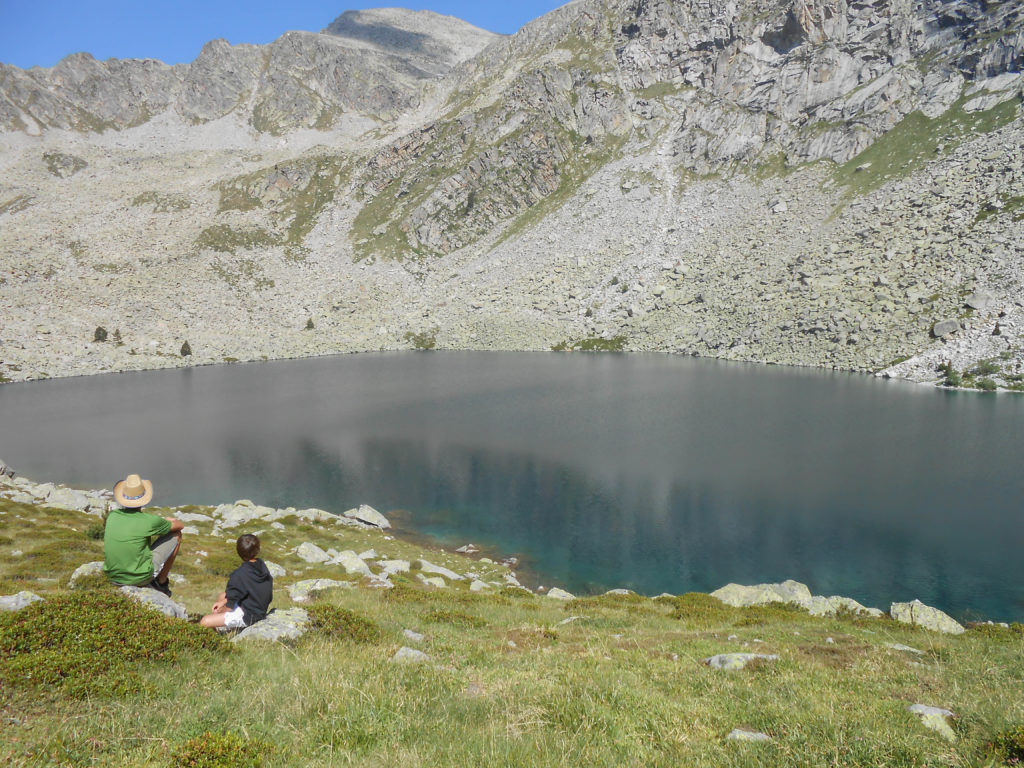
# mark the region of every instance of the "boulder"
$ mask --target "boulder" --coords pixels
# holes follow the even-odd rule
[[[402,663],[422,663],[430,660],[429,656],[423,652],[415,649],[402,646],[391,658],[391,662]]]
[[[949,742],[956,742],[956,735],[949,723],[948,718],[955,717],[954,713],[947,709],[920,704],[913,704],[908,707],[909,711],[919,716],[924,726],[936,732]]]
[[[547,598],[565,601],[570,601],[576,599],[574,595],[557,587],[553,587],[547,592],[546,596]]]
[[[264,563],[273,578],[280,578],[287,575],[286,569],[279,565],[270,561],[264,560]]]
[[[470,590],[474,592],[478,592],[485,591],[491,589],[491,586],[484,582],[478,579],[474,579],[470,585]]]
[[[350,589],[355,586],[350,582],[319,578],[300,581],[286,587],[293,602],[306,602],[312,597],[314,593],[330,589]]]
[[[348,574],[356,574],[361,576],[372,577],[373,575],[365,561],[353,551],[349,550],[345,550],[329,560],[328,565],[341,565]]]
[[[184,605],[177,603],[165,594],[146,587],[122,586],[119,590],[128,597],[170,617],[184,620],[188,618]]]
[[[403,636],[407,639],[411,641],[419,643],[423,641],[425,636],[422,633],[418,633],[412,630],[408,629],[403,629]]]
[[[72,511],[79,511],[98,516],[102,516],[108,509],[109,501],[96,494],[92,494],[64,487],[56,487],[48,494],[43,503],[49,507]]]
[[[15,611],[20,610],[35,602],[44,600],[40,596],[28,591],[21,591],[13,595],[0,596],[0,611]]]
[[[429,577],[419,572],[416,577],[425,584],[439,588],[445,588],[447,585],[443,578],[439,576]]]
[[[444,577],[450,580],[464,580],[464,576],[442,566],[435,565],[423,559],[417,561],[418,568],[423,572],[430,574],[436,574]]]
[[[926,629],[949,634],[961,634],[966,631],[964,627],[942,611],[928,606],[916,599],[907,603],[891,603],[890,614],[894,620],[903,623],[919,626]]]
[[[727,740],[743,741],[748,742],[764,742],[772,740],[769,735],[759,732],[751,731],[743,729],[735,729],[726,736]]]
[[[271,508],[254,505],[250,500],[239,500],[234,505],[226,504],[220,505],[214,509],[213,516],[218,519],[218,527],[223,528],[234,528],[238,526],[273,514],[275,510]]]
[[[742,669],[753,660],[774,661],[778,659],[778,655],[774,654],[732,653],[727,654],[720,654],[703,659],[703,663],[714,669],[731,670],[738,670]]]
[[[214,519],[209,515],[198,513],[176,512],[173,512],[173,517],[184,523],[195,522],[214,522]]]
[[[410,571],[411,565],[409,561],[395,559],[397,560],[383,560],[378,562],[378,566],[382,567],[382,574],[389,575],[395,573],[406,573]]]
[[[882,610],[865,607],[853,599],[840,596],[825,597],[812,595],[807,585],[792,580],[788,580],[781,583],[746,586],[731,583],[711,593],[712,596],[733,607],[748,607],[776,602],[800,606],[814,615],[823,616],[832,616],[843,610],[879,618],[883,614]]]
[[[980,311],[985,311],[992,308],[996,305],[996,298],[990,293],[981,291],[970,294],[965,300],[965,305],[970,308]]]
[[[323,563],[332,559],[328,553],[316,545],[309,542],[304,542],[295,549],[295,554],[306,563]]]
[[[305,634],[309,621],[307,612],[299,607],[285,610],[273,610],[265,619],[246,628],[232,638],[232,642],[239,642],[245,640],[262,640],[279,641],[296,639]]]
[[[391,524],[383,515],[373,508],[364,504],[355,509],[351,509],[343,513],[344,517],[351,518],[376,527],[383,529],[391,528]]]
[[[954,319],[945,319],[935,323],[932,328],[932,335],[936,338],[944,338],[957,331],[960,330],[960,324],[958,320]]]
[[[77,567],[70,577],[68,584],[68,588],[73,588],[76,582],[80,579],[84,577],[102,573],[103,565],[103,561],[93,561]]]
[[[745,586],[733,583],[728,584],[711,593],[712,596],[733,607],[746,607],[777,602],[797,605],[809,609],[812,604],[812,595],[807,586],[793,580],[788,580],[777,584],[762,584],[751,586]]]

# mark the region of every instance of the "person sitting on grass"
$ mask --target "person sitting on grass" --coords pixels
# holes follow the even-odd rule
[[[104,537],[104,573],[115,585],[147,587],[157,590],[170,597],[171,593],[168,583],[169,574],[181,544],[183,523],[175,518],[164,517],[142,511],[143,507],[151,501],[153,496],[153,484],[132,473],[126,479],[116,483],[113,489],[113,497],[122,508],[110,510],[105,522]]]
[[[247,627],[265,618],[272,599],[273,579],[266,565],[258,556],[260,549],[260,540],[255,534],[245,534],[237,539],[236,550],[243,562],[229,577],[226,588],[212,607],[212,613],[205,616],[199,621],[202,626],[211,628],[240,629]]]

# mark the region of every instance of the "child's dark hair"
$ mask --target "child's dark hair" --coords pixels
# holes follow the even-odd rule
[[[247,561],[255,559],[258,555],[260,551],[260,542],[258,537],[253,534],[244,534],[237,539],[236,550],[241,559]]]

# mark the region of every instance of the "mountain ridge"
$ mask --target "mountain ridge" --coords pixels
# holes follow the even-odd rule
[[[138,269],[189,289],[166,296],[155,279],[144,296],[154,320],[131,320],[132,356],[85,341],[91,325],[115,325],[119,305],[113,281],[88,299],[67,290],[76,319],[60,319],[59,346],[74,371],[189,363],[429,345],[461,349],[540,349],[600,346],[892,373],[930,382],[944,382],[937,365],[949,361],[963,372],[996,364],[996,386],[1021,387],[1024,234],[1014,212],[1024,192],[1021,146],[1022,25],[1019,8],[961,0],[765,1],[575,0],[505,38],[495,38],[439,76],[405,78],[395,64],[369,67],[377,87],[344,89],[365,63],[339,54],[320,70],[303,35],[284,36],[273,51],[239,52],[271,61],[269,85],[238,109],[244,86],[197,69],[189,104],[210,105],[197,125],[162,118],[101,135],[45,131],[38,139],[0,132],[0,157],[13,172],[0,191],[0,213],[9,226],[0,243],[19,276],[8,280],[5,314],[52,316],[43,298],[23,291],[45,273],[120,281]],[[9,379],[52,373],[36,356],[55,339],[35,340],[26,320],[4,345]],[[211,295],[237,326],[233,337],[221,336],[213,309],[192,303],[188,296]],[[333,78],[336,115],[310,87]],[[209,72],[223,68],[223,50],[210,43]],[[94,237],[78,237],[67,220],[89,221]],[[210,138],[209,149],[189,153],[190,136]],[[173,353],[185,338],[196,352],[189,361]],[[19,256],[23,244],[43,254],[42,260]],[[990,298],[971,308],[964,298],[979,292]],[[118,169],[118,157],[134,170],[130,183]],[[181,180],[167,181],[167,168],[180,168]]]

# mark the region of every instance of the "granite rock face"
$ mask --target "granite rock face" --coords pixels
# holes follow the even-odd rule
[[[6,273],[0,296],[5,323],[0,377],[14,379],[373,350],[423,348],[518,350],[574,349],[596,341],[617,348],[876,372],[936,384],[947,361],[958,371],[995,359],[997,388],[1016,389],[1024,360],[1024,224],[1024,116],[1021,111],[1023,20],[1016,4],[969,0],[785,0],[577,0],[525,26],[513,37],[496,37],[448,18],[391,9],[346,13],[322,32],[291,32],[266,47],[209,42],[195,62],[169,67],[153,60],[99,62],[81,53],[48,70],[0,67],[0,248]],[[90,341],[96,326],[117,330],[120,344]],[[223,527],[247,523],[253,510],[237,510]]]

